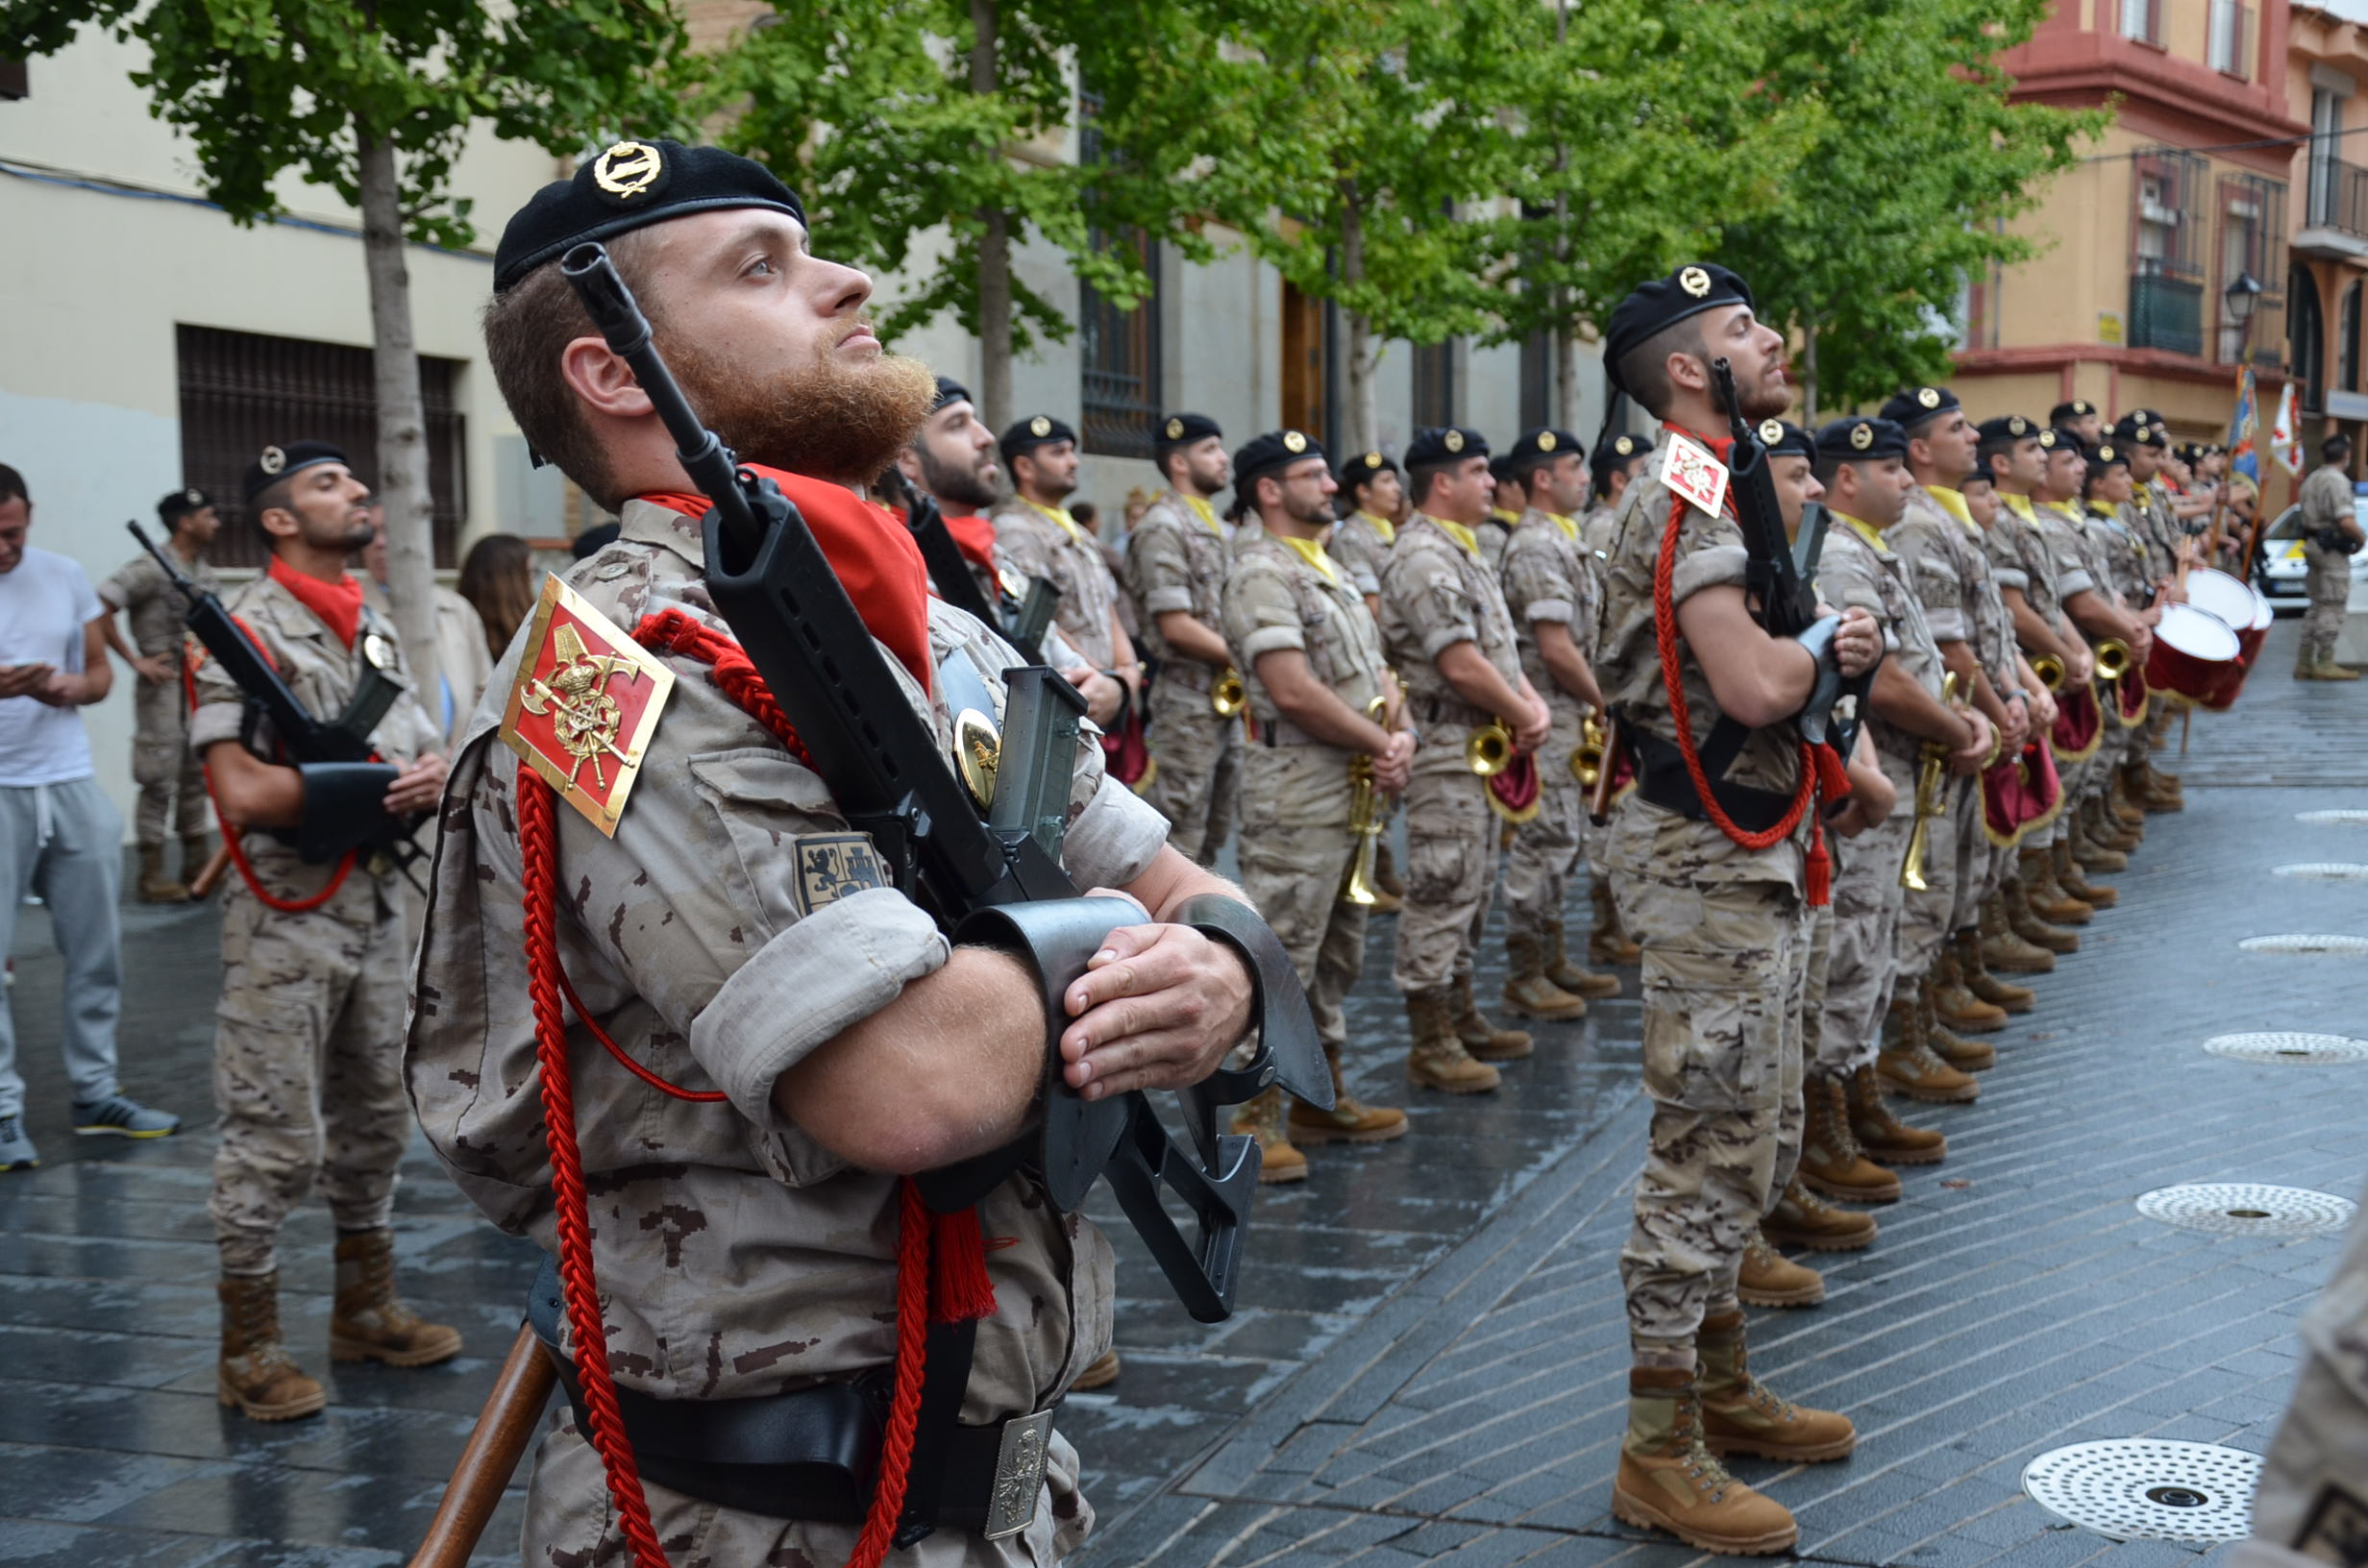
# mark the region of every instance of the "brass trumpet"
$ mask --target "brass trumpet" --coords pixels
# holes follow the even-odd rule
[[[2109,638],[2099,643],[2094,649],[2095,678],[2103,682],[2117,682],[2128,673],[2133,661],[2132,651],[2126,643],[2118,639]]]
[[[2054,654],[2041,653],[2036,655],[2030,661],[2033,670],[2051,693],[2061,689],[2066,674],[2062,660]]]
[[[1592,791],[1601,778],[1606,762],[1606,740],[1602,723],[1591,713],[1584,720],[1582,740],[1571,755],[1569,764],[1572,774],[1582,789]]]
[[[1356,839],[1355,852],[1344,874],[1337,896],[1340,901],[1353,906],[1370,908],[1380,901],[1374,878],[1378,842],[1385,825],[1386,811],[1381,795],[1374,782],[1373,757],[1369,754],[1357,754],[1350,759],[1347,769],[1352,790],[1348,824]],[[1368,716],[1379,722],[1384,714],[1385,698],[1377,695],[1368,705]]]
[[[1228,666],[1221,670],[1213,680],[1210,690],[1212,708],[1220,717],[1230,719],[1243,713],[1246,698],[1246,684],[1238,669]]]
[[[1483,777],[1492,777],[1502,772],[1511,762],[1515,751],[1515,740],[1511,731],[1500,722],[1492,720],[1470,730],[1465,750],[1465,760],[1471,773]]]
[[[1930,886],[1924,873],[1929,822],[1941,812],[1940,790],[1950,749],[1944,742],[1927,741],[1920,747],[1914,800],[1914,821],[1900,876],[1900,886],[1910,891],[1927,891]],[[1944,704],[1954,708],[1960,676],[1954,672],[1946,674],[1941,697]]]

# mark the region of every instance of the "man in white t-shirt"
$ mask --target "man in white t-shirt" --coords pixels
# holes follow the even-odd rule
[[[104,636],[108,614],[81,566],[69,557],[27,546],[33,506],[19,472],[0,463],[0,952],[10,946],[14,919],[28,891],[38,893],[48,908],[64,968],[62,1052],[73,1089],[72,1121],[77,1134],[159,1138],[178,1130],[178,1117],[140,1105],[121,1092],[117,1082],[115,1028],[120,1000],[118,906],[123,820],[94,780],[89,743],[77,708],[104,699],[112,683]],[[6,997],[0,994],[0,1172],[37,1165],[37,1153],[21,1126],[24,1082],[15,1069],[15,1036]]]

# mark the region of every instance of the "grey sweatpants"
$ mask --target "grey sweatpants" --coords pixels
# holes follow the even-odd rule
[[[0,952],[8,949],[26,892],[39,893],[50,913],[57,945],[64,961],[62,1053],[76,1101],[99,1100],[116,1091],[116,1027],[120,1002],[118,899],[120,890],[122,818],[92,778],[59,784],[0,788]],[[6,995],[0,992],[0,1119],[21,1115],[25,1085],[15,1066],[15,1033]]]

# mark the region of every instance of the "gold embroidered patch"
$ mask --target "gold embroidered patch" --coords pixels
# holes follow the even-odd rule
[[[1295,429],[1283,431],[1281,439],[1285,450],[1295,454],[1304,452],[1307,446],[1307,438],[1300,432]]]
[[[863,833],[845,833],[801,836],[794,840],[798,879],[795,896],[802,915],[809,915],[856,893],[888,885],[887,870],[871,839]]]
[[[642,141],[625,140],[611,145],[602,153],[592,166],[592,180],[601,189],[621,200],[629,200],[649,190],[657,183],[662,172],[662,161],[657,149]]]
[[[502,740],[571,805],[604,834],[613,837],[675,678],[673,673],[556,576],[547,575],[501,725]]]
[[[1690,266],[1681,270],[1678,279],[1681,288],[1689,295],[1698,299],[1708,295],[1712,288],[1712,281],[1706,270],[1699,266]]]

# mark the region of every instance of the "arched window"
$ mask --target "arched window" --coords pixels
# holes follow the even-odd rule
[[[2288,282],[2288,349],[2290,371],[2301,389],[2300,396],[2304,407],[2314,414],[2324,408],[2324,326],[2317,282],[2306,266],[2291,267]]]

